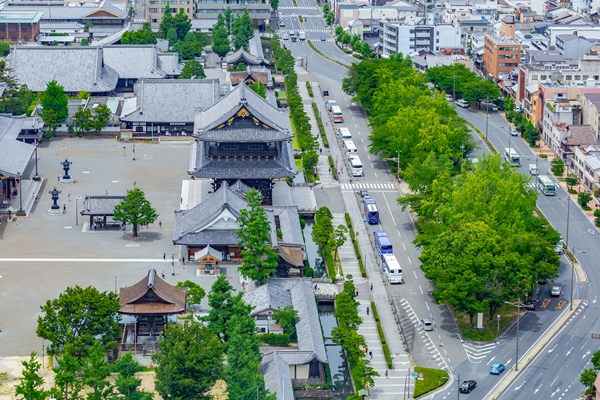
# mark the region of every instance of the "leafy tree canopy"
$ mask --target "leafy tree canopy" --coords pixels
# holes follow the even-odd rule
[[[155,222],[159,215],[146,198],[144,193],[140,188],[136,187],[136,183],[134,181],[134,188],[127,191],[127,194],[121,203],[115,206],[113,220],[133,225],[133,237],[138,237],[138,226],[153,223]]]
[[[29,361],[21,361],[24,368],[22,373],[23,377],[15,388],[15,394],[19,400],[46,400],[49,394],[43,389],[44,379],[40,376],[39,372],[41,365],[37,360],[36,352],[31,352]]]
[[[132,44],[156,44],[157,40],[155,35],[152,31],[149,22],[144,22],[141,29],[137,30],[124,32],[121,38],[120,42],[125,45]]]
[[[64,122],[68,116],[68,98],[64,91],[64,87],[59,84],[54,80],[47,83],[46,89],[41,99],[43,110],[53,110],[56,114],[58,123]]]
[[[204,69],[200,61],[194,60],[190,60],[186,62],[186,63],[179,78],[182,79],[202,79],[206,78],[206,73],[205,75]]]

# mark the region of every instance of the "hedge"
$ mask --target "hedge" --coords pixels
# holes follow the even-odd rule
[[[337,172],[336,170],[334,161],[332,155],[328,156],[329,163],[333,177],[336,181],[337,179]]]
[[[314,96],[311,84],[309,81],[306,81],[306,85],[308,92],[308,93],[310,97],[314,97]]]
[[[324,147],[328,148],[330,147],[321,118],[319,114],[318,105],[314,102],[312,102],[312,105],[315,116],[319,129],[322,140]]]
[[[257,335],[259,340],[263,343],[271,346],[284,347],[289,346],[290,340],[290,335],[284,333],[282,334],[269,333],[265,334],[261,334]]]
[[[354,248],[356,256],[358,260],[358,262],[362,277],[366,278],[367,276],[366,270],[362,258],[358,244],[356,240],[355,233],[353,229],[351,219],[348,213],[346,213],[345,216],[346,221]]]
[[[386,340],[380,320],[375,302],[371,301],[371,309],[373,313],[374,318],[376,322],[378,332],[382,345],[383,352],[389,369],[393,369],[393,364],[390,351],[388,346]]]

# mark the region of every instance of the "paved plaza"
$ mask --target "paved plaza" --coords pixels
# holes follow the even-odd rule
[[[38,172],[44,181],[28,216],[15,218],[14,222],[7,222],[7,215],[2,216],[0,227],[0,349],[0,357],[28,355],[32,350],[41,353],[42,341],[35,334],[41,304],[60,295],[69,286],[94,286],[101,290],[109,290],[134,284],[144,277],[150,268],[165,272],[167,282],[174,284],[189,279],[201,284],[208,291],[216,276],[196,276],[195,266],[180,264],[179,249],[172,246],[173,212],[180,207],[182,180],[190,179],[187,173],[189,164],[190,142],[135,143],[135,160],[131,142],[122,143],[113,138],[91,139],[65,138],[41,144],[38,151]],[[145,192],[147,198],[160,215],[162,229],[157,222],[141,230],[137,239],[131,238],[129,233],[115,229],[94,231],[89,229],[89,219],[81,216],[76,219],[76,206],[81,208],[84,195],[123,195],[135,184]],[[47,213],[52,203],[49,193],[55,186],[62,191],[58,205],[67,207],[64,215],[52,216]],[[72,162],[70,173],[76,183],[72,185],[60,185],[56,176],[62,172],[60,163],[66,158]],[[233,287],[240,288],[239,276],[234,267],[229,267],[227,273]],[[33,158],[25,176],[33,176],[35,162]],[[175,258],[174,268],[171,264],[172,252]],[[173,268],[176,276],[170,276]],[[207,307],[205,298],[202,307]]]

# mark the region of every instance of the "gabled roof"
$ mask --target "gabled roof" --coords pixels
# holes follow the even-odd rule
[[[237,244],[238,240],[235,230],[225,231],[213,231],[205,233],[203,231],[213,223],[223,212],[228,211],[236,220],[239,216],[241,210],[246,208],[247,202],[224,184],[218,190],[204,201],[189,210],[176,210],[175,215],[173,241],[176,244]],[[215,241],[209,241],[211,236],[206,236],[210,234]],[[229,240],[223,243],[216,240]]]
[[[158,67],[158,51],[156,45],[109,45],[103,47],[104,62],[118,73],[120,79],[164,78],[167,74]]]
[[[0,115],[0,175],[4,175],[12,177],[21,177],[23,174],[35,150],[35,146],[16,140],[19,134],[25,121],[25,116],[15,117],[8,115]]]
[[[190,80],[186,79],[144,79],[138,82],[136,104],[135,110],[121,117],[121,121],[132,122],[180,122],[191,123],[198,109],[206,108],[214,104],[218,99],[219,79]]]
[[[224,61],[229,64],[236,64],[243,61],[246,65],[271,65],[270,61],[258,56],[255,56],[244,50],[244,48],[240,48],[235,52],[229,54],[225,56]]]
[[[283,350],[279,352],[281,357],[289,364],[304,364],[316,360],[323,363],[327,363],[327,358],[312,285],[312,280],[306,279],[275,278],[251,291],[244,293],[244,300],[253,307],[252,316],[256,315],[268,310],[283,308],[291,304],[298,313],[299,320],[296,326],[298,341],[298,350]]]
[[[47,4],[43,5],[33,3],[29,5],[25,2],[9,2],[3,10],[14,11],[37,11],[42,12],[41,21],[51,21],[74,22],[85,20],[92,22],[97,19],[115,21],[123,20],[127,17],[127,12],[122,10],[105,0],[98,3],[94,2],[77,3],[75,2],[68,3],[63,1],[61,6]]]
[[[180,288],[170,285],[160,278],[154,269],[150,269],[145,279],[141,280],[132,286],[120,289],[120,313],[129,314],[172,314],[181,313],[186,310],[186,288]]]
[[[179,66],[179,62],[178,53],[164,53],[160,52],[162,53],[158,53],[158,67],[162,70],[168,75],[173,76],[177,76],[181,75],[181,70]]]
[[[293,387],[291,381],[290,370],[289,366],[279,355],[279,351],[275,351],[272,353],[264,356],[261,365],[262,371],[264,375],[265,388],[271,392],[276,394],[278,400],[290,400],[294,399]]]
[[[290,124],[288,111],[274,107],[242,82],[239,85],[216,103],[198,113],[194,120],[194,136],[200,140],[209,141],[229,142],[284,141],[293,137]],[[237,128],[234,121],[230,122],[235,116],[242,119],[251,118],[254,123],[253,127],[244,126],[243,129]]]
[[[103,48],[91,46],[81,47],[13,46],[7,59],[9,67],[13,69],[13,74],[20,84],[25,84],[35,92],[41,92],[45,90],[48,82],[55,80],[64,87],[65,92],[78,92],[85,90],[91,93],[99,93],[110,92],[115,89],[118,79],[117,73],[111,68],[103,64]]]
[[[80,212],[81,215],[102,216],[109,216],[114,215],[114,208],[124,200],[125,196],[107,196],[103,195],[93,196],[86,196],[82,204],[82,208]]]

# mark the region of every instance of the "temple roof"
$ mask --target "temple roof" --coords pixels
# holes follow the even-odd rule
[[[114,215],[114,208],[124,200],[125,196],[107,196],[103,195],[99,196],[87,196],[86,194],[80,213],[81,215],[102,216],[110,216]]]
[[[229,54],[225,56],[224,61],[228,64],[236,64],[240,62],[243,62],[248,65],[271,65],[270,61],[260,57],[255,56],[246,51],[242,47],[235,52]]]
[[[132,286],[120,289],[120,313],[137,315],[142,314],[172,314],[181,313],[186,310],[186,294],[187,288],[179,288],[169,284],[159,277],[154,269],[148,271],[148,276]]]

